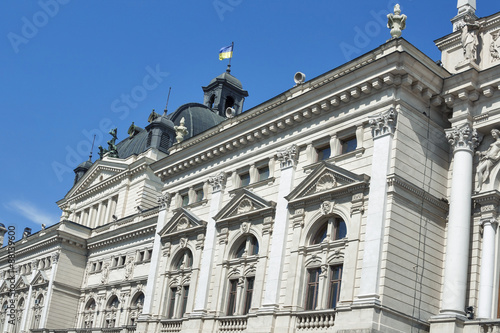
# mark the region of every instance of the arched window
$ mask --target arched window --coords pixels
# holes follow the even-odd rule
[[[32,323],[31,325],[32,329],[38,329],[40,324],[41,314],[44,303],[44,299],[43,294],[41,294],[35,299],[33,309],[33,318]]]
[[[90,298],[87,302],[84,309],[83,320],[83,327],[86,328],[93,328],[94,326],[95,317],[96,303],[94,299]]]
[[[2,306],[1,312],[0,315],[0,328],[3,328],[4,326],[7,315],[8,307],[8,301],[5,301]]]
[[[210,98],[208,107],[212,109],[214,107],[215,99],[215,94],[212,94],[212,96]]]
[[[235,106],[234,105],[234,98],[231,96],[227,96],[225,101],[225,105],[224,110],[224,112],[227,108]]]
[[[14,328],[13,332],[15,333],[19,333],[21,321],[22,315],[23,317],[24,305],[25,303],[24,298],[21,298],[18,302],[16,312],[16,316],[14,322]]]
[[[136,294],[132,300],[130,308],[129,321],[129,325],[134,326],[136,325],[138,316],[142,313],[142,310],[145,298],[143,293],[141,292],[140,292]]]
[[[108,304],[107,308],[110,309],[118,309],[120,302],[117,296],[115,294],[108,302]]]
[[[234,257],[236,258],[240,258],[244,256],[248,256],[257,255],[259,251],[259,245],[257,240],[255,236],[251,235],[250,235],[241,240],[240,243],[234,253]]]
[[[255,271],[248,271],[247,266],[255,265],[258,260],[259,248],[259,244],[257,239],[254,235],[248,234],[235,242],[234,250],[232,253],[232,259],[230,263],[231,268],[228,280],[226,309],[225,310],[227,315],[245,315],[249,313],[252,305],[252,298],[255,280]]]
[[[305,282],[304,305],[304,310],[314,310],[335,309],[340,295],[343,266],[343,257],[341,250],[345,248],[345,242],[337,242],[347,237],[347,227],[345,221],[339,217],[331,217],[326,220],[319,221],[317,227],[313,226],[311,229],[311,235],[306,242],[307,251],[304,252],[306,265],[304,278]]]
[[[174,266],[173,268],[177,270],[182,269],[191,268],[193,263],[193,259],[192,252],[188,249],[183,250],[177,257],[176,255],[176,259],[174,262]]]
[[[120,301],[116,295],[113,295],[109,300],[107,304],[105,318],[105,327],[107,328],[111,328],[115,327],[116,323],[116,312],[117,312],[120,305]]]

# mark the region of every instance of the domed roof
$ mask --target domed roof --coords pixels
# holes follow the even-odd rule
[[[141,128],[140,131],[134,135],[126,138],[121,141],[117,144],[118,157],[121,159],[125,159],[135,154],[139,154],[146,151],[147,136],[147,131]]]
[[[214,83],[219,80],[225,80],[229,83],[238,88],[242,89],[242,85],[240,80],[239,80],[228,72],[224,72],[215,78],[211,80],[210,85],[213,83]]]
[[[91,168],[92,164],[89,157],[89,160],[87,160],[79,164],[75,169],[75,170],[79,169],[83,169],[88,170]]]
[[[215,126],[225,120],[225,118],[218,115],[205,105],[197,103],[189,103],[181,106],[173,113],[169,115],[170,120],[176,125],[180,125],[180,121],[183,117],[185,120],[184,126],[187,128],[188,132],[184,139],[190,138],[203,132],[210,128]]]

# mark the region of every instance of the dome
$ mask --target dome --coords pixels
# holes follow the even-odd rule
[[[135,154],[137,155],[145,151],[146,151],[147,136],[147,131],[143,129],[139,129],[141,130],[136,134],[128,137],[117,144],[118,158],[125,159]]]
[[[207,130],[208,129],[217,125],[226,119],[218,115],[205,105],[197,103],[189,103],[181,106],[173,113],[170,115],[170,119],[175,125],[179,125],[182,118],[184,118],[185,122],[184,126],[187,128],[188,132],[185,139],[192,137]]]
[[[87,160],[78,165],[75,169],[75,170],[79,169],[83,169],[88,170],[91,168],[92,164],[92,163],[89,158],[89,160]]]
[[[211,80],[210,85],[214,83],[219,80],[224,80],[230,84],[240,89],[242,89],[242,85],[240,80],[239,80],[235,77],[229,73],[225,72],[215,78]]]

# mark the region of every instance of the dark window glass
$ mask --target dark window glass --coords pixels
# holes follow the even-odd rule
[[[330,158],[331,151],[330,146],[325,146],[317,149],[318,161],[326,160],[326,159]]]
[[[357,146],[357,141],[355,136],[353,137],[351,137],[341,140],[342,150],[342,154],[343,154],[356,150]]]
[[[189,293],[189,286],[185,286],[183,287],[182,302],[181,317],[183,317],[186,311],[188,295]]]
[[[227,315],[233,315],[235,312],[236,308],[236,304],[237,286],[238,280],[234,279],[236,280],[230,280],[229,283],[229,291],[228,300]]]
[[[237,258],[241,258],[243,255],[245,251],[246,247],[246,241],[243,241],[237,249],[235,253],[235,257]]]
[[[245,174],[240,174],[240,186],[242,187],[250,184],[250,177],[249,173],[243,173]]]
[[[341,286],[342,270],[342,266],[331,266],[330,269],[330,275],[329,298],[329,308],[333,308],[332,309],[336,308],[337,303],[339,299],[340,290]]]
[[[257,255],[259,252],[259,245],[257,239],[253,236],[251,236],[250,241],[249,255]]]
[[[259,177],[259,181],[261,181],[269,178],[270,173],[269,171],[269,167],[267,166],[258,169]]]
[[[182,200],[182,205],[183,207],[188,205],[189,203],[189,197],[186,193],[186,195],[183,195],[181,196]]]
[[[326,223],[317,231],[312,240],[312,244],[320,244],[326,238],[327,234],[328,224]]]
[[[175,305],[175,299],[177,287],[176,289],[175,287],[170,289],[170,296],[169,300],[168,313],[167,317],[168,319],[172,319],[174,315]]]
[[[198,190],[196,192],[196,202],[202,201],[204,197],[204,194],[202,189]]]
[[[312,269],[308,269],[308,278],[306,292],[306,299],[305,310],[312,310],[316,309],[317,305],[318,292],[319,282],[319,276],[321,272],[321,268],[316,268]]]
[[[254,287],[254,277],[248,277],[247,279],[247,283],[245,297],[245,305],[243,314],[248,314],[251,307],[252,297],[252,295]]]
[[[340,219],[336,219],[335,224],[335,240],[337,240],[345,238],[347,233],[346,226],[346,225],[344,221]]]

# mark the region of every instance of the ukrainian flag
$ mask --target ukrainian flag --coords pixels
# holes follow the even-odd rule
[[[227,46],[220,49],[219,54],[219,60],[228,59],[228,58],[232,58],[233,50],[233,45],[229,45],[231,46]]]

